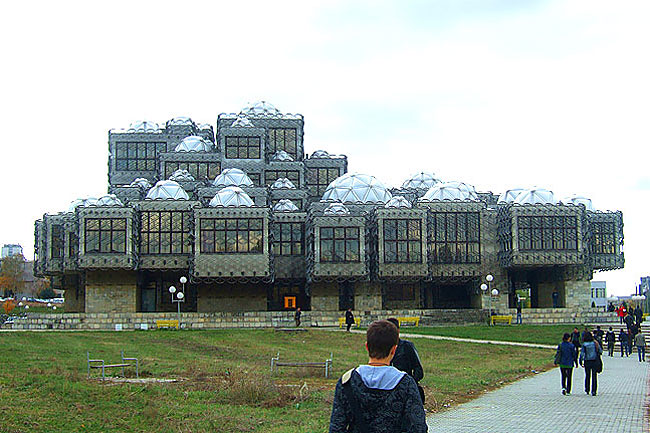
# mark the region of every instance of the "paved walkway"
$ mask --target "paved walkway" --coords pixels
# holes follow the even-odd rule
[[[624,358],[603,356],[604,370],[599,376],[598,395],[594,397],[584,394],[584,368],[574,369],[572,395],[564,397],[561,393],[560,373],[558,368],[516,382],[447,411],[428,416],[429,432],[461,432],[465,433],[480,432],[586,432],[590,433],[607,432],[650,432],[644,408],[650,384],[650,363],[639,363],[635,352],[634,357]]]

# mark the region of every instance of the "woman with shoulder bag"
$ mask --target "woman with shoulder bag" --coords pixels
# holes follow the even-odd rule
[[[586,332],[580,353],[580,364],[585,368],[585,391],[587,395],[591,392],[592,397],[597,395],[597,375],[599,370],[602,371],[602,362],[599,357],[602,353],[602,349],[598,343],[594,341],[593,335]]]

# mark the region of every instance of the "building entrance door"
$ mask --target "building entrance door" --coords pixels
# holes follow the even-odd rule
[[[152,288],[148,287],[141,290],[141,312],[152,312],[156,311],[156,291],[155,286]]]

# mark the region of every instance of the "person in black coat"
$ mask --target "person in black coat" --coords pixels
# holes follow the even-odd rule
[[[424,404],[425,398],[424,391],[419,384],[424,375],[423,368],[417,351],[414,344],[408,340],[404,340],[400,338],[396,352],[391,364],[399,370],[405,372],[415,379],[418,384],[418,388],[420,392],[422,400]],[[399,331],[399,321],[394,318],[389,318],[388,321],[394,324]]]
[[[350,308],[346,311],[345,316],[345,322],[347,326],[347,332],[349,332],[351,327],[355,322],[353,313],[351,308]]]
[[[580,334],[577,327],[574,327],[574,330],[571,335],[571,342],[579,353],[579,350],[581,346],[580,341],[581,343]],[[576,358],[575,364],[576,368],[578,365],[578,361]]]
[[[298,307],[295,312],[294,318],[296,326],[297,327],[299,327],[301,323],[301,309],[302,308]]]
[[[625,353],[628,357],[629,355],[628,349],[629,347],[629,336],[625,329],[621,329],[619,333],[619,339],[621,350],[621,357],[623,357]]]
[[[643,311],[640,305],[638,305],[634,311],[634,315],[636,320],[637,325],[639,325],[642,323],[643,319]]]
[[[336,385],[329,428],[329,433],[400,433],[404,432],[415,433],[427,433],[428,429],[423,406],[415,380],[410,376],[390,365],[398,347],[399,333],[396,327],[390,322],[384,320],[375,322],[368,327],[366,343],[369,359],[368,364],[360,366],[345,373]]]
[[[606,334],[605,338],[607,345],[609,356],[612,357],[614,352],[614,348],[616,339],[616,336],[614,332],[612,327],[609,327],[609,330]]]

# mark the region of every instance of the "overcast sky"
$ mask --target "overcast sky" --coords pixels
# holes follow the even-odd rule
[[[306,152],[322,149],[348,155],[350,171],[372,174],[393,187],[417,171],[432,171],[444,180],[461,180],[483,191],[503,192],[506,188],[540,186],[553,190],[559,198],[575,193],[590,197],[597,209],[624,211],[626,269],[594,275],[596,280],[606,280],[609,294],[631,294],[640,277],[649,275],[647,217],[650,177],[648,173],[650,101],[650,2],[481,0],[415,1],[311,1],[181,2],[132,0],[104,2],[5,2],[0,8],[0,87],[0,132],[3,197],[0,219],[0,243],[21,243],[28,258],[33,256],[33,223],[45,213],[61,212],[77,197],[102,195],[107,189],[107,132],[141,118],[161,123],[175,116],[189,116],[197,122],[215,124],[219,112],[238,112],[248,101],[267,100],[283,111],[304,114]]]

